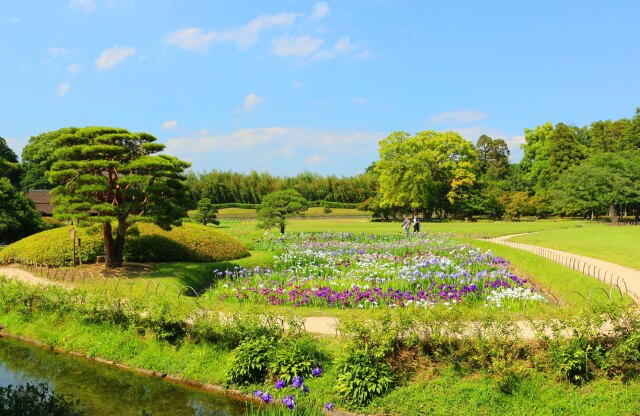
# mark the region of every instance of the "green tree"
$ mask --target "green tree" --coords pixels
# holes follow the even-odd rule
[[[209,198],[202,198],[198,203],[197,210],[196,219],[204,225],[211,223],[218,225],[219,221],[217,220],[216,215],[218,213],[218,209],[214,206]]]
[[[61,135],[74,134],[78,129],[74,127],[70,127],[44,133],[37,136],[32,136],[22,151],[22,166],[24,173],[21,183],[21,187],[25,192],[34,189],[50,189],[54,186],[46,179],[45,172],[49,171],[56,160],[54,156],[54,152],[56,148],[55,142]]]
[[[32,202],[20,191],[15,188],[10,182],[8,178],[0,178],[0,243],[10,243],[45,229],[45,225],[40,215],[35,209]]]
[[[451,205],[467,197],[471,186],[475,183],[476,177],[475,170],[477,154],[473,145],[454,132],[424,131],[412,136],[405,132],[395,132],[380,142],[380,158],[375,168],[379,175],[381,206],[418,210],[424,210],[428,213],[436,212],[443,216]]]
[[[294,215],[301,215],[308,207],[307,200],[295,190],[290,189],[286,190],[274,192],[265,196],[262,201],[261,206],[258,212],[259,227],[268,229],[272,227],[279,226],[281,234],[284,234],[288,218]]]
[[[17,185],[19,181],[21,171],[17,156],[9,146],[4,138],[0,137],[0,177],[6,177],[10,180],[13,185]]]
[[[640,151],[627,151],[618,153],[602,153],[593,156],[563,173],[553,187],[554,197],[552,206],[556,212],[574,215],[598,215],[603,212],[607,212],[612,222],[618,222],[618,209],[625,204],[632,204],[640,202]]]
[[[539,177],[548,168],[550,153],[550,142],[549,138],[553,131],[553,125],[550,123],[545,123],[544,125],[538,126],[534,129],[525,129],[525,143],[521,146],[524,152],[523,158],[520,162],[520,167],[525,177],[525,181],[534,187],[539,181]]]
[[[538,178],[538,188],[543,189],[547,189],[552,183],[556,181],[562,172],[580,163],[584,156],[583,150],[574,133],[573,129],[562,123],[558,123],[553,131],[549,136],[549,150],[550,154],[547,165],[542,173]]]
[[[52,202],[57,205],[53,215],[59,219],[86,222],[97,222],[102,224],[106,261],[106,267],[116,267],[122,265],[126,231],[134,222],[143,220],[153,222],[166,228],[178,223],[186,215],[187,191],[184,182],[183,171],[189,164],[169,155],[154,155],[164,149],[164,145],[155,142],[156,138],[146,133],[131,133],[125,129],[104,127],[87,127],[58,135],[54,143],[56,149],[53,156],[57,160],[47,173],[48,180],[58,185],[52,192]],[[118,224],[113,235],[112,220]]]
[[[478,156],[478,163],[480,168],[480,172],[490,180],[495,180],[504,178],[509,173],[509,156],[510,152],[506,143],[503,139],[494,139],[485,135],[481,135],[476,144],[476,149]]]
[[[631,119],[627,129],[624,133],[623,148],[625,150],[640,150],[640,106],[635,111],[634,117]]]

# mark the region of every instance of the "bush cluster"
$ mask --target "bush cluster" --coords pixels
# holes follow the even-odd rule
[[[229,235],[198,224],[186,223],[179,227],[173,227],[169,232],[155,225],[147,223],[140,223],[134,226],[136,231],[127,236],[124,255],[125,261],[140,262],[167,262],[176,261],[209,262],[235,259],[249,255],[245,246]],[[22,260],[58,267],[71,265],[73,248],[70,238],[71,227],[67,226],[46,231],[30,236],[10,245],[0,252],[0,263],[16,262]],[[104,246],[101,232],[91,228],[78,228],[76,236],[81,240],[81,247],[77,248],[77,254],[83,263],[94,263],[97,256],[104,254]]]

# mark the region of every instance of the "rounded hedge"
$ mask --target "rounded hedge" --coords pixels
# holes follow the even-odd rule
[[[124,260],[132,262],[210,262],[237,259],[249,255],[247,248],[230,235],[202,225],[191,223],[184,223],[179,227],[173,227],[169,232],[155,225],[147,223],[139,223],[134,226],[140,231],[127,236],[124,251]],[[0,252],[0,263],[9,263],[24,260],[58,267],[71,265],[72,261],[73,246],[70,237],[71,226],[65,226],[29,236],[10,245]],[[81,240],[81,247],[76,250],[83,263],[95,263],[97,256],[104,255],[102,232],[84,228],[77,228],[76,238]]]

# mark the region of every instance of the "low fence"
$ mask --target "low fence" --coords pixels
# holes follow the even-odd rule
[[[492,239],[489,241],[514,248],[534,253],[540,256],[561,264],[571,269],[597,279],[603,283],[610,286],[610,297],[613,292],[617,290],[622,294],[630,294],[624,277],[579,258],[574,256],[561,254],[556,250],[510,241]]]
[[[291,217],[288,219],[297,220],[320,220],[343,219],[359,219],[370,220],[373,218],[368,215],[334,215],[332,216],[297,216]],[[216,218],[221,221],[228,222],[250,222],[257,221],[256,217],[220,217]]]

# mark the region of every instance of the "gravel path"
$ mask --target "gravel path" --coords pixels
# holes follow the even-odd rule
[[[640,299],[640,270],[638,270],[602,260],[563,251],[534,245],[509,241],[513,237],[529,233],[508,235],[485,240],[492,242],[531,252],[538,255],[542,256],[588,275],[596,278],[608,284],[614,285],[618,285],[622,291],[626,291],[637,299]]]
[[[507,240],[513,237],[524,234],[513,234],[485,240],[492,242],[528,251],[547,258],[574,269],[582,271],[586,274],[613,284],[618,283],[621,289],[640,299],[640,271],[616,264],[597,259],[566,252],[533,245],[512,242]],[[338,323],[337,318],[323,317],[309,317],[304,320],[305,330],[309,333],[332,336],[338,335],[337,327]],[[61,285],[61,283],[36,276],[29,272],[16,267],[6,266],[0,268],[0,275],[4,274],[8,277],[18,279],[33,284],[52,285],[50,284]],[[533,339],[535,335],[531,325],[525,321],[520,321],[518,324],[521,336],[526,339]]]

